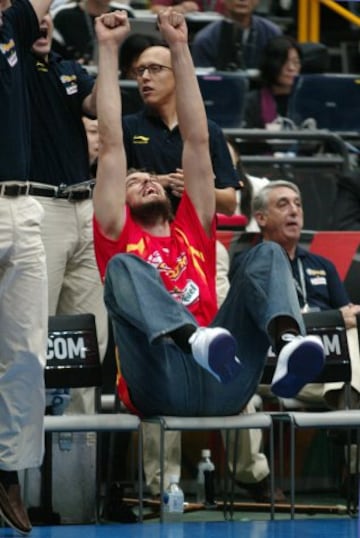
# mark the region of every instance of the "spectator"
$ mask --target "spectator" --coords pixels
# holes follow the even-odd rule
[[[120,8],[124,9],[124,5],[110,0],[86,0],[83,2],[79,0],[67,2],[61,5],[52,13],[54,24],[54,33],[53,50],[61,55],[65,59],[74,59],[85,65],[97,65],[97,60],[96,39],[94,27],[95,18],[103,13]]]
[[[178,93],[177,110],[184,145],[182,168],[184,172],[185,191],[173,223],[168,222],[169,204],[164,190],[158,180],[147,172],[132,172],[128,175],[120,121],[121,106],[116,75],[116,46],[109,44],[110,34],[121,40],[129,30],[124,14],[102,16],[97,23],[100,67],[103,62],[115,72],[111,77],[105,70],[99,69],[98,96],[100,147],[98,171],[94,197],[95,218],[94,223],[95,244],[99,269],[104,277],[106,269],[105,292],[106,302],[114,324],[115,338],[122,360],[122,375],[128,388],[127,403],[144,415],[165,414],[206,416],[239,413],[256,388],[263,367],[269,339],[278,345],[279,365],[274,377],[273,390],[281,394],[293,392],[322,369],[324,359],[322,346],[318,338],[298,336],[303,325],[286,259],[278,245],[265,243],[250,254],[234,281],[227,299],[217,315],[215,293],[215,255],[214,234],[215,200],[205,112],[186,41],[187,33],[183,16],[170,9],[160,15],[160,29],[169,44]],[[296,387],[290,381],[293,365],[301,359],[302,379],[295,375]],[[280,290],[277,275],[280,270],[284,272]],[[99,25],[108,21],[113,30],[109,31]],[[235,343],[229,331],[222,328],[224,324],[236,334]],[[294,331],[292,342],[284,341],[290,337],[289,331]],[[239,351],[241,365],[235,355],[235,346]],[[147,315],[150,305],[156,316]],[[196,319],[202,324],[210,327],[198,327]]]
[[[279,117],[288,117],[288,102],[296,78],[299,74],[301,69],[301,52],[299,46],[293,38],[284,36],[277,36],[269,41],[263,50],[262,60],[260,66],[260,73],[262,85],[261,89],[255,89],[249,92],[246,98],[244,113],[244,127],[249,128],[270,128]]]
[[[96,111],[96,93],[93,78],[75,60],[66,60],[50,50],[53,27],[51,16],[47,14],[40,23],[41,37],[34,43],[27,62],[27,79],[30,95],[32,132],[30,177],[34,180],[33,191],[44,212],[41,231],[46,253],[49,290],[49,315],[64,314],[93,313],[96,319],[97,331],[101,359],[105,355],[107,340],[107,316],[103,298],[103,287],[99,277],[94,254],[92,227],[93,208],[87,139],[82,118],[83,114],[94,115]],[[94,412],[93,388],[71,389],[71,403],[66,412]]]
[[[360,171],[358,169],[338,178],[337,189],[336,202],[334,205],[334,229],[339,230],[344,230],[353,231],[360,230]]]
[[[195,35],[192,45],[192,54],[195,65],[199,67],[214,67],[218,70],[258,69],[263,48],[272,37],[282,34],[280,28],[270,21],[253,13],[257,6],[259,0],[224,0],[226,18],[209,24],[202,29]]]
[[[354,350],[353,331],[357,336],[357,325],[356,316],[360,311],[360,305],[355,305],[350,302],[348,295],[333,263],[323,257],[307,251],[298,245],[303,224],[303,210],[300,191],[294,183],[279,180],[271,182],[256,194],[253,203],[253,213],[261,230],[263,240],[275,242],[282,246],[288,256],[298,297],[299,304],[303,312],[314,310],[340,309],[344,318],[344,322],[347,329],[349,347],[352,360],[351,401],[352,406],[358,408],[360,404],[360,377],[359,367],[353,357],[358,357],[358,343]],[[331,407],[339,409],[345,407],[345,384],[341,383],[307,384],[297,396],[301,400],[318,400]],[[231,274],[235,271],[244,254],[241,253],[234,257]],[[260,387],[260,394],[268,392],[266,387]],[[356,468],[355,462],[352,462],[353,473]]]
[[[150,9],[155,13],[159,13],[166,7],[174,6],[177,11],[184,13],[203,11],[211,11],[219,13],[224,15],[224,0],[174,0],[151,0],[151,4]]]
[[[30,147],[30,130],[28,97],[24,69],[26,55],[39,32],[39,23],[49,6],[50,0],[18,0],[11,5],[8,0],[0,0],[0,40],[2,44],[0,58],[0,146],[1,150],[0,161],[1,269],[0,292],[1,343],[0,406],[0,514],[7,524],[24,536],[31,531],[31,523],[22,501],[18,475],[19,470],[40,466],[43,458],[44,441],[43,420],[45,402],[44,373],[48,318],[47,311],[47,285],[45,255],[40,232],[43,209],[31,195],[29,187]]]
[[[154,171],[169,195],[174,212],[178,206],[183,190],[183,176],[181,166],[182,141],[177,119],[176,106],[176,89],[169,48],[162,46],[154,46],[148,48],[139,56],[135,70],[141,95],[145,105],[144,109],[135,114],[123,116],[124,141],[128,164],[129,168],[146,169]],[[232,165],[224,136],[219,126],[208,119],[208,124],[210,135],[210,151],[215,177],[217,211],[228,214],[233,214],[236,205],[235,190],[238,186],[237,178]]]

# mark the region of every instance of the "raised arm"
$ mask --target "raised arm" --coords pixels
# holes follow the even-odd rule
[[[38,18],[39,22],[41,21],[44,16],[48,11],[50,7],[51,3],[52,0],[30,0],[34,10]]]
[[[99,55],[97,85],[97,106],[99,137],[99,152],[96,185],[94,191],[94,209],[96,217],[104,233],[110,237],[117,238],[124,224],[125,214],[125,182],[127,170],[126,158],[123,143],[123,135],[121,123],[121,100],[118,76],[118,48],[129,32],[129,25],[126,12],[122,11],[115,12],[97,17],[95,26],[98,42],[98,51]]]
[[[213,173],[209,149],[209,138],[207,120],[205,110],[188,45],[188,37],[186,23],[183,15],[170,9],[159,14],[159,27],[163,37],[167,42],[170,48],[176,85],[176,101],[178,122],[183,142],[182,164],[184,175],[185,189],[192,201],[205,230],[209,233],[215,209],[214,171]]]

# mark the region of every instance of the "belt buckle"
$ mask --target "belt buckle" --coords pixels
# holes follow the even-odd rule
[[[65,191],[67,189],[67,185],[65,183],[61,183],[56,189],[54,192],[54,197],[57,198],[63,198],[67,197]]]

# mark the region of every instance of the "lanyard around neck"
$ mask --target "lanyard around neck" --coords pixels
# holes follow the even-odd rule
[[[307,295],[305,277],[303,265],[300,258],[297,258],[297,266],[299,275],[300,283],[298,281],[294,276],[294,281],[297,292],[300,294],[303,300],[305,307],[307,304]]]

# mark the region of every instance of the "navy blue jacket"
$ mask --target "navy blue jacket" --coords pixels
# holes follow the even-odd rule
[[[300,307],[304,308],[304,298],[301,289],[301,281],[298,260],[300,260],[303,270],[306,292],[307,303],[309,307],[322,310],[337,309],[348,304],[350,301],[343,283],[340,278],[335,265],[329,260],[317,254],[312,253],[300,247],[297,247],[294,260],[290,260],[290,263],[299,300]],[[230,279],[231,279],[242,256],[246,251],[242,251],[235,255],[231,264]]]
[[[3,25],[0,29],[0,171],[0,181],[8,181],[12,180],[23,181],[29,180],[30,148],[30,118],[29,105],[24,72],[24,56],[38,36],[39,30],[37,17],[30,3],[26,0],[17,0],[3,15]]]
[[[82,120],[82,102],[91,92],[95,81],[80,64],[73,60],[65,60],[57,54],[50,52],[48,64],[29,53],[27,59],[27,80],[30,94],[32,131],[31,148],[31,162],[30,177],[32,181],[56,185],[65,184],[70,185],[90,179],[88,148],[86,134]]]
[[[305,279],[307,302],[310,307],[316,307],[321,310],[334,309],[347,305],[350,301],[343,283],[340,278],[336,268],[331,261],[319,255],[310,252],[298,246],[296,252],[295,259],[290,261],[294,277],[299,284],[300,278],[298,264],[297,260],[300,260],[302,265]],[[304,300],[300,293],[298,293],[300,307],[304,307]]]

